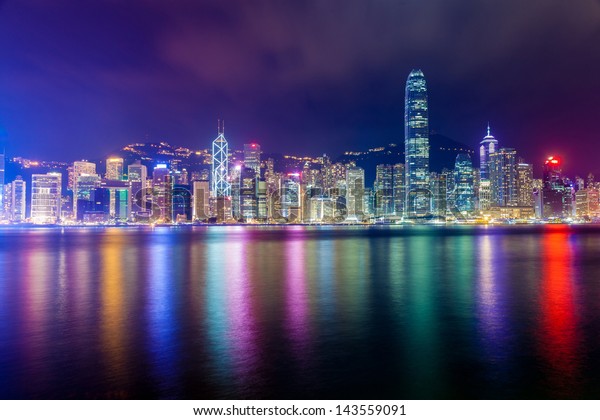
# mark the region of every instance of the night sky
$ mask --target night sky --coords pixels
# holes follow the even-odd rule
[[[9,155],[68,161],[80,158],[95,159],[136,140],[163,141],[195,148],[208,148],[216,134],[217,118],[225,118],[225,135],[235,149],[251,139],[260,142],[265,152],[281,152],[338,155],[345,150],[357,150],[402,141],[405,79],[412,68],[422,68],[428,81],[431,130],[475,147],[484,134],[488,119],[501,146],[513,147],[539,168],[546,154],[563,154],[567,172],[584,176],[591,170],[600,178],[599,138],[600,110],[600,0],[378,0],[261,1],[43,0],[0,0],[0,133]]]

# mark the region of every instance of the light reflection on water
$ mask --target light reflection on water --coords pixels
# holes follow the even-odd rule
[[[175,229],[3,229],[0,233],[0,398],[588,398],[600,398],[599,286],[600,270],[600,229],[592,227],[436,228],[360,227],[356,228],[310,227],[253,228],[236,226]]]

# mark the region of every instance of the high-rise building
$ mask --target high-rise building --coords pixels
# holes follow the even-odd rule
[[[517,196],[518,206],[523,207],[534,207],[533,186],[533,165],[522,162],[519,162],[516,166],[516,174],[517,178],[516,182],[517,190]]]
[[[288,221],[296,221],[301,219],[300,209],[301,197],[301,190],[300,177],[298,173],[290,173],[283,179],[281,195],[281,216]]]
[[[75,185],[77,178],[83,174],[87,174],[89,175],[96,174],[96,164],[94,163],[83,160],[84,161],[75,161],[69,169],[68,188],[69,189],[74,191]]]
[[[23,222],[26,218],[26,183],[21,176],[17,176],[17,177],[11,184],[11,203],[10,220],[14,222]]]
[[[480,143],[480,180],[490,180],[490,155],[496,152],[498,148],[498,141],[491,134],[490,126],[488,122],[487,134]]]
[[[388,217],[395,214],[394,201],[394,186],[393,165],[381,164],[376,166],[376,178],[374,183],[375,203],[375,217]]]
[[[219,121],[218,128],[218,137],[213,141],[212,148],[212,188],[211,192],[214,197],[227,197],[231,196],[231,187],[229,179],[228,156],[228,143],[224,136],[224,124]]]
[[[153,206],[152,217],[156,220],[166,223],[172,222],[173,218],[172,209],[173,211],[173,180],[169,170],[166,164],[157,164],[153,171],[152,180],[152,186],[153,192],[152,196],[153,202]]]
[[[561,159],[557,156],[551,156],[545,161],[543,175],[542,204],[542,218],[560,218],[572,216],[573,209],[572,204],[572,189],[569,183],[562,175]]]
[[[255,171],[256,177],[260,177],[260,161],[261,149],[259,144],[252,142],[254,143],[244,144],[244,165],[246,168],[250,168]]]
[[[431,196],[429,189],[429,135],[427,90],[425,77],[421,70],[413,70],[409,75],[406,83],[405,100],[405,165],[406,199],[405,212],[408,217],[423,216],[430,212]]]
[[[210,216],[210,204],[209,200],[210,194],[208,181],[193,181],[193,219],[202,221],[204,220],[208,220]]]
[[[32,175],[31,215],[32,222],[41,224],[46,223],[55,223],[60,221],[62,184],[62,174],[51,172],[46,174],[36,174]]]
[[[130,185],[132,202],[132,212],[135,214],[144,213],[148,210],[146,206],[147,200],[147,190],[146,186],[147,178],[147,167],[139,161],[137,161],[132,164],[128,165],[128,181]]]
[[[257,178],[255,170],[249,167],[242,167],[239,176],[239,201],[241,218],[245,221],[256,220],[258,216]]]
[[[472,164],[470,155],[465,153],[459,153],[456,158],[454,171],[455,187],[455,205],[457,210],[464,215],[473,213],[475,208],[474,179]]]
[[[400,163],[393,165],[393,190],[394,212],[397,217],[402,217],[404,213],[405,197],[405,165]]]
[[[76,220],[83,221],[85,213],[95,211],[95,200],[94,193],[96,189],[100,187],[101,181],[100,176],[96,174],[82,174],[77,179],[74,188],[76,192],[73,197],[74,207],[74,213]]]
[[[365,182],[364,171],[361,167],[353,167],[346,170],[346,209],[347,207],[346,220],[354,222],[358,222],[364,220],[364,186]],[[329,202],[317,201],[317,205],[325,206],[330,204]],[[320,214],[329,215],[327,211],[323,210]]]
[[[107,159],[106,164],[106,171],[105,178],[109,180],[119,180],[119,181],[123,179],[123,158],[117,157],[112,157]]]
[[[515,149],[509,148],[502,148],[497,151],[490,154],[489,169],[491,197],[491,206],[497,206],[501,207],[514,206],[518,206],[516,163],[516,153]]]

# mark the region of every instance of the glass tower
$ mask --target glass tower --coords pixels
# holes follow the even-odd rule
[[[218,126],[218,137],[213,141],[212,148],[212,193],[214,197],[227,197],[231,196],[231,187],[228,174],[228,143],[224,136],[224,124],[219,121]]]
[[[427,93],[426,81],[422,70],[412,70],[407,79],[405,95],[405,164],[406,200],[405,211],[407,217],[424,216],[430,212],[431,194],[429,190],[429,135]]]
[[[455,163],[454,177],[455,179],[455,205],[458,211],[464,214],[471,214],[474,210],[474,178],[471,159],[470,155],[465,153],[461,153],[457,155]]]
[[[496,152],[498,147],[498,142],[491,134],[490,126],[488,122],[487,134],[480,143],[480,180],[490,180],[490,155]]]

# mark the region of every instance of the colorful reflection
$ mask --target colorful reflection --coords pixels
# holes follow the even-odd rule
[[[579,350],[578,313],[576,304],[575,273],[573,266],[574,257],[571,242],[571,237],[568,226],[548,227],[548,231],[543,237],[542,251],[543,265],[543,278],[541,286],[541,320],[539,341],[540,351],[546,364],[547,368],[543,373],[550,391],[555,397],[564,398],[577,395],[579,391],[581,370]]]
[[[305,266],[308,262],[306,258],[305,251],[306,242],[301,240],[290,240],[285,244],[286,262],[285,288],[286,310],[286,318],[285,327],[291,340],[293,353],[296,360],[306,361],[309,344],[310,330],[309,315],[307,282]]]
[[[118,230],[114,229],[108,230],[99,245],[101,252],[101,296],[102,314],[101,318],[102,340],[102,349],[106,356],[106,369],[115,382],[119,383],[117,378],[127,370],[126,347],[126,336],[127,332],[126,313],[124,298],[124,282],[122,261],[125,250],[123,244],[123,239]]]
[[[240,238],[236,241],[228,241],[223,250],[228,262],[224,269],[224,277],[219,279],[227,284],[226,296],[227,328],[225,338],[227,351],[230,356],[235,380],[239,386],[246,387],[251,386],[253,382],[259,382],[260,370],[260,349],[258,343],[261,332],[257,326],[254,302],[255,285],[251,276],[253,269],[254,261],[248,256],[251,251],[246,242],[244,232],[236,231]]]

